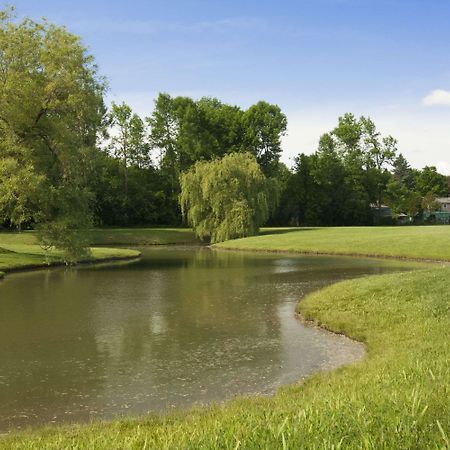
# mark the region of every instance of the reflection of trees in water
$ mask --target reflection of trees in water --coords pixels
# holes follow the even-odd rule
[[[127,302],[120,298],[106,309],[102,303],[96,302],[97,341],[100,348],[109,354],[111,371],[118,364],[134,365],[138,372],[149,368],[151,380],[157,384],[174,376],[174,372],[186,370],[197,372],[210,368],[242,364],[242,358],[247,358],[251,363],[265,365],[268,358],[277,361],[279,326],[273,299],[257,295],[249,287],[249,279],[263,268],[267,271],[267,263],[257,268],[249,268],[245,257],[219,254],[203,248],[195,252],[174,249],[165,251],[149,252],[148,259],[142,263],[148,270],[143,278],[141,271],[130,270],[124,276],[110,281],[109,289],[120,295],[124,286],[128,286]],[[120,334],[116,329],[120,322]]]
[[[260,382],[261,373],[271,370],[266,368],[268,359],[277,361],[278,345],[277,332],[278,324],[271,305],[247,305],[239,300],[242,281],[242,263],[229,272],[202,257],[198,259],[192,251],[172,251],[157,251],[139,264],[134,264],[120,271],[86,271],[82,278],[83,285],[90,285],[92,277],[91,321],[96,331],[97,350],[103,357],[105,377],[101,395],[96,401],[102,403],[104,411],[117,413],[123,403],[133,404],[130,410],[137,413],[152,409],[160,409],[174,404],[185,405],[197,400],[221,399],[237,392],[238,383],[245,382],[252,372],[257,372],[256,380]],[[229,299],[223,291],[231,286],[233,293]],[[235,278],[237,285],[229,280]]]

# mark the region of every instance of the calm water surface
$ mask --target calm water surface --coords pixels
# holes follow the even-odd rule
[[[81,421],[164,410],[231,398],[239,394],[270,393],[281,385],[295,381],[316,371],[349,362],[363,354],[362,347],[345,338],[303,325],[295,316],[294,311],[298,299],[308,292],[341,279],[406,268],[394,262],[333,257],[315,257],[249,253],[216,252],[205,248],[143,248],[143,258],[137,262],[69,269],[55,269],[8,275],[0,284],[0,430],[4,431],[44,423]]]

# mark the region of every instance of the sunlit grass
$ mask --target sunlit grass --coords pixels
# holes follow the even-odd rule
[[[450,226],[366,227],[307,228],[283,229],[262,229],[262,235],[216,244],[217,248],[243,249],[250,250],[284,251],[314,253],[343,254],[413,258],[422,259],[450,260]]]

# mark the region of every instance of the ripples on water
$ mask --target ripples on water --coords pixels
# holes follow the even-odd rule
[[[345,338],[303,325],[294,315],[297,300],[308,292],[338,280],[369,274],[406,269],[395,262],[334,257],[289,256],[272,254],[217,252],[204,248],[143,248],[143,259],[134,263],[48,270],[9,275],[0,285],[0,430],[7,430],[35,424],[78,421],[165,410],[232,398],[238,394],[271,393],[281,385],[293,382],[318,370],[329,368],[354,360],[364,354],[362,347]]]

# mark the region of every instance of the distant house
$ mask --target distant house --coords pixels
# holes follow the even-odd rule
[[[450,213],[450,197],[440,197],[442,198],[437,198],[436,200],[440,205],[439,211],[442,212],[446,212]]]
[[[392,211],[390,207],[386,205],[381,205],[379,209],[378,206],[374,204],[371,204],[371,209],[375,217],[376,216],[377,216],[381,218],[388,218],[392,217]]]
[[[439,208],[432,212],[424,214],[424,218],[427,220],[433,219],[434,223],[441,224],[450,224],[450,197],[441,197],[436,199],[436,203],[439,204]]]
[[[397,215],[397,223],[401,225],[405,225],[411,223],[412,219],[409,215],[402,213],[401,213]]]

